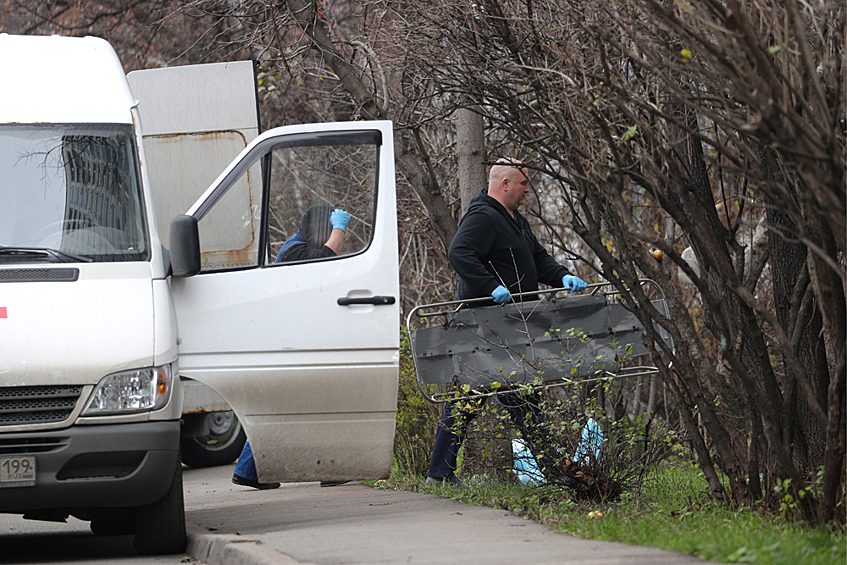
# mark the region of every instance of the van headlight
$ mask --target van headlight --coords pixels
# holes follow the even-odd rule
[[[172,377],[170,365],[133,370],[108,375],[99,381],[83,411],[84,416],[128,413],[153,410],[161,408],[167,403],[172,385]]]

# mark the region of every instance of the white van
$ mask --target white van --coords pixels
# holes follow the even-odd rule
[[[254,450],[260,482],[385,478],[390,468],[396,408],[399,337],[399,288],[392,127],[390,122],[356,122],[292,126],[266,131],[247,144],[238,127],[195,129],[188,135],[148,130],[135,98],[112,46],[98,39],[0,35],[0,281],[0,512],[58,521],[70,515],[89,521],[96,534],[134,533],[136,547],[142,554],[183,552],[186,542],[179,453],[183,378],[206,384],[222,397],[244,427]],[[281,245],[297,231],[303,211],[318,203],[345,209],[351,214],[342,254],[312,261],[275,262]],[[183,166],[186,175],[215,177],[206,191],[168,226],[157,225],[157,203],[170,195],[185,198],[183,182],[148,163],[145,152],[188,163],[210,151],[230,152],[236,137],[246,146],[222,173]],[[199,114],[215,117],[230,111],[213,103]],[[179,90],[214,88],[201,82],[181,85]],[[169,228],[169,244],[159,238]]]

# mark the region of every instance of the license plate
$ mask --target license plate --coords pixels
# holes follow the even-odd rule
[[[36,461],[35,456],[7,456],[5,457],[0,457],[0,488],[9,487],[36,486]]]

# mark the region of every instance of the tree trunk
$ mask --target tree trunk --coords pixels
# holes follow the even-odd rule
[[[688,231],[701,266],[701,276],[707,281],[709,294],[720,297],[719,308],[712,308],[704,293],[707,324],[714,335],[728,341],[730,345],[741,343],[745,346],[738,353],[758,377],[761,372],[757,364],[757,352],[748,345],[747,337],[755,334],[743,324],[744,318],[740,312],[746,307],[730,290],[722,272],[716,266],[732,265],[729,251],[730,235],[719,219],[715,207],[711,184],[700,141],[687,133],[698,129],[697,114],[672,98],[667,105],[669,113],[677,117],[686,129],[673,127],[669,129],[669,137],[675,141],[675,155],[685,187],[679,194],[678,205],[690,224]],[[749,493],[744,478],[747,467],[740,459],[746,455],[746,449],[740,449],[733,437],[744,437],[744,428],[730,429],[727,422],[708,404],[718,393],[723,400],[723,408],[740,417],[745,413],[744,398],[718,379],[704,380],[706,385],[702,390],[696,383],[692,383],[692,400],[699,406],[707,430],[715,443],[715,450],[722,456],[717,460],[729,480],[731,494],[734,501],[739,503],[749,501]],[[723,334],[723,328],[729,330],[729,335]],[[699,432],[689,428],[691,434]]]
[[[809,262],[813,260],[802,243],[789,240],[786,234],[796,232],[795,227],[787,215],[766,200],[767,212],[769,254],[771,263],[775,312],[778,321],[790,336],[794,336],[792,346],[805,371],[807,380],[812,386],[816,401],[823,407],[827,406],[827,397],[829,378],[825,347],[822,335],[823,324],[819,310],[813,306],[813,287],[810,280]],[[786,445],[793,447],[794,461],[802,471],[811,472],[824,463],[824,453],[826,449],[826,426],[813,415],[809,405],[809,400],[790,372],[786,371],[785,394],[785,408],[783,418]],[[776,168],[772,161],[772,151],[763,148],[758,154],[759,160],[771,180],[775,178]]]
[[[455,113],[455,120],[457,136],[457,153],[458,175],[462,215],[466,211],[472,198],[485,186],[486,172],[485,166],[486,156],[484,140],[484,122],[481,112],[475,107],[457,109]]]

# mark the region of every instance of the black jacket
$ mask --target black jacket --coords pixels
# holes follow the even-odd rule
[[[526,219],[516,210],[513,219],[506,209],[483,189],[472,201],[467,212],[462,219],[457,233],[451,244],[448,255],[450,262],[461,278],[457,299],[488,297],[495,288],[503,283],[512,294],[537,290],[539,282],[555,287],[561,287],[563,277],[569,273],[568,269],[556,262],[534,236]]]
[[[278,262],[286,262],[317,259],[337,256],[333,250],[326,246],[316,247],[308,243],[292,245]]]

